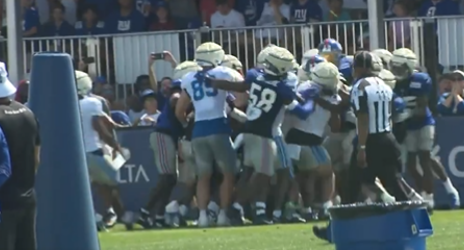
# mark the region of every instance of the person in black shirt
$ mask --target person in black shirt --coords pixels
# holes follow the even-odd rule
[[[380,58],[367,51],[363,51],[355,54],[353,66],[354,73],[358,79],[354,85],[351,95],[351,102],[357,118],[358,141],[356,149],[357,153],[356,158],[358,168],[362,168],[360,172],[353,174],[361,177],[353,185],[359,184],[358,181],[367,186],[375,189],[376,185],[375,180],[378,177],[388,192],[399,201],[408,200],[407,195],[400,184],[401,177],[400,173],[402,164],[401,159],[400,147],[392,133],[392,109],[393,93],[390,87],[381,79],[378,76],[382,68]],[[376,194],[386,196],[387,194],[381,190],[377,190]],[[382,198],[383,201],[392,199]]]
[[[0,63],[0,127],[3,131],[9,148],[11,162],[12,174],[5,184],[0,187],[0,203],[2,210],[2,220],[0,224],[0,250],[36,250],[36,244],[35,225],[36,209],[36,200],[34,188],[35,182],[35,177],[39,161],[40,141],[38,123],[32,111],[22,104],[14,100],[10,100],[10,96],[15,95],[16,89],[8,79],[4,63]]]

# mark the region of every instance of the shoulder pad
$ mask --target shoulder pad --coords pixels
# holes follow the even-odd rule
[[[431,82],[431,78],[430,77],[427,73],[421,72],[416,72],[412,74],[410,80],[412,82],[427,83]]]
[[[342,70],[349,68],[353,67],[352,66],[352,60],[350,60],[346,57],[342,57],[339,64],[339,69]]]

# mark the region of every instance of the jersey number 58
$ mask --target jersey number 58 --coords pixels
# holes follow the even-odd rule
[[[247,112],[246,112],[248,120],[256,120],[261,116],[263,112],[267,113],[271,110],[273,105],[276,100],[277,96],[276,92],[273,90],[268,88],[264,88],[260,85],[252,82],[249,94],[249,103],[247,108]]]

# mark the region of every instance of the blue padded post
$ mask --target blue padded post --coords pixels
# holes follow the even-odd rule
[[[32,67],[29,106],[35,114],[40,124],[41,147],[41,161],[38,173],[36,186],[38,203],[37,208],[37,240],[39,250],[100,250],[96,227],[83,141],[81,119],[72,60],[68,54],[49,52],[34,54]]]

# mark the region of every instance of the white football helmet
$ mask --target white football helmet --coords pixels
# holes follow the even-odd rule
[[[306,62],[312,57],[319,54],[319,50],[316,48],[308,50],[303,54],[303,56],[301,61],[301,65],[306,65]]]
[[[372,53],[378,56],[382,60],[383,68],[385,69],[389,69],[390,67],[390,62],[393,56],[393,54],[387,50],[385,49],[375,49],[377,50],[373,50]]]
[[[222,66],[230,68],[236,70],[241,70],[243,69],[243,65],[242,64],[238,58],[232,55],[228,54],[226,54],[222,63],[221,64]]]
[[[88,74],[84,72],[75,70],[75,73],[77,89],[77,93],[80,95],[85,96],[89,95],[92,90],[92,80]]]
[[[188,73],[202,70],[202,69],[196,62],[190,61],[185,61],[176,66],[175,70],[174,68],[173,79],[180,79]]]
[[[396,79],[395,75],[388,70],[387,69],[383,69],[379,74],[379,78],[380,78],[392,89],[394,89],[396,84]]]
[[[418,66],[418,62],[416,54],[408,48],[401,48],[393,51],[392,56],[390,63],[390,71],[395,75],[398,80],[403,80],[407,78],[415,71]]]
[[[322,62],[317,64],[316,64],[311,73],[311,80],[315,83],[322,86],[323,88],[328,90],[335,91],[339,88],[338,87],[340,80],[340,74],[337,66],[329,62]]]
[[[225,55],[223,48],[219,45],[215,43],[211,42],[207,42],[202,44],[196,49],[195,54],[195,62],[202,67],[214,67],[220,65],[224,59]]]
[[[275,46],[276,47],[269,47],[264,59],[262,66],[265,72],[272,75],[278,76],[286,74],[293,69],[294,65],[294,58],[293,54],[284,48]]]
[[[276,47],[275,45],[271,44],[269,44],[259,52],[257,56],[257,60],[256,64],[258,67],[262,67],[264,62],[265,62],[265,58],[266,58],[269,52],[272,48]]]

